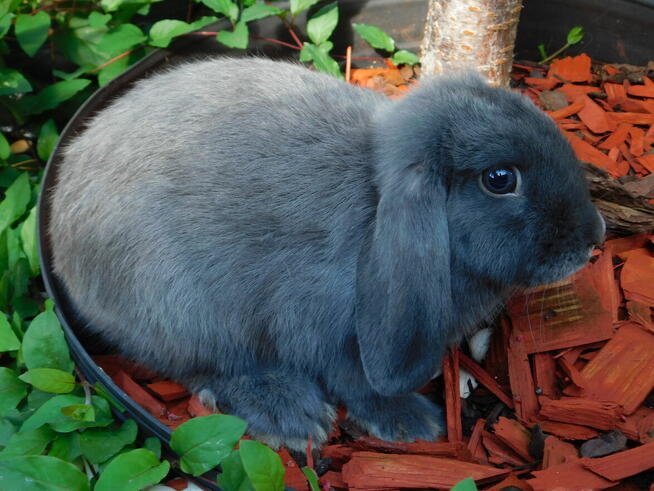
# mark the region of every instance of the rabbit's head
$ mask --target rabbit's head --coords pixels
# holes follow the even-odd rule
[[[603,242],[604,222],[592,204],[582,171],[569,145],[552,120],[521,95],[489,86],[478,76],[469,74],[427,83],[401,101],[384,108],[378,113],[375,143],[379,202],[369,248],[362,257],[358,284],[357,325],[362,359],[369,380],[378,390],[394,393],[412,389],[428,379],[454,329],[466,330],[467,323],[480,320],[511,290],[559,280],[585,265],[594,246]]]

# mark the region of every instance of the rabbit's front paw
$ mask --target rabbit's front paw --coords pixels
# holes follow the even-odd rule
[[[205,405],[212,406],[211,401],[205,401],[210,396],[214,398],[213,406],[227,413],[244,419],[248,423],[247,434],[273,448],[286,447],[293,450],[306,451],[308,437],[311,437],[313,445],[318,447],[325,442],[335,419],[335,410],[326,400],[324,394],[317,384],[285,372],[269,371],[264,373],[238,376],[230,379],[214,379],[211,383],[211,389],[206,388],[201,392]]]
[[[348,417],[363,427],[373,436],[390,441],[412,442],[417,438],[432,441],[444,432],[444,423],[441,409],[423,396],[416,393],[406,395],[390,396],[374,395],[368,398],[350,402],[347,407],[348,411]]]

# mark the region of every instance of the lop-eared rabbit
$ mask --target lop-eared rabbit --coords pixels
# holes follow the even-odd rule
[[[423,82],[402,99],[394,100],[297,65],[254,58],[220,59],[187,63],[142,81],[90,120],[85,131],[68,144],[53,195],[50,227],[55,271],[87,326],[128,356],[200,392],[207,403],[247,420],[249,434],[276,447],[304,448],[309,436],[317,446],[326,441],[339,403],[347,408],[348,417],[373,435],[387,440],[433,439],[442,432],[441,410],[416,391],[438,371],[446,347],[488,316],[515,290],[557,280],[581,268],[604,235],[604,223],[592,204],[577,159],[552,120],[521,95],[490,86],[473,73]]]

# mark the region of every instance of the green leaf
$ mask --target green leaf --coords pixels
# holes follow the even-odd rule
[[[161,458],[161,441],[157,438],[153,437],[149,437],[144,440],[143,447],[149,450],[154,453],[157,458]]]
[[[217,478],[219,486],[225,491],[256,491],[246,473],[241,460],[240,451],[237,450],[233,452],[225,459],[221,463],[222,472]]]
[[[394,39],[377,27],[365,24],[361,24],[353,23],[352,25],[355,31],[369,44],[376,49],[381,49],[390,52],[395,51],[395,44]]]
[[[451,491],[477,491],[477,488],[475,482],[472,478],[466,478],[459,482],[452,488],[451,487]]]
[[[544,44],[539,44],[537,47],[538,50],[541,57],[541,59],[547,59],[548,57]]]
[[[59,135],[55,123],[53,119],[48,119],[41,127],[37,141],[37,153],[40,159],[47,161],[52,151],[58,140]]]
[[[246,422],[236,417],[220,414],[197,417],[186,422],[173,431],[170,442],[171,448],[181,457],[180,462],[183,471],[197,476],[216,466],[229,455],[234,446],[245,432]]]
[[[320,71],[334,76],[338,78],[343,78],[338,63],[320,48],[310,43],[304,43],[303,52],[306,51],[308,55],[313,62],[315,67]]]
[[[32,388],[28,395],[27,399],[27,403],[25,409],[29,412],[28,416],[38,409],[42,405],[49,400],[56,396],[56,394],[49,393],[41,391],[37,389]]]
[[[16,17],[15,30],[16,37],[21,48],[31,57],[35,55],[46,40],[48,36],[48,31],[50,27],[50,15],[46,12],[42,10],[33,15],[27,14],[20,14]]]
[[[567,44],[572,45],[579,43],[584,37],[583,26],[574,26],[569,32],[567,36]]]
[[[279,15],[284,11],[274,6],[263,4],[258,3],[251,6],[243,10],[240,19],[241,22],[249,22],[275,15]]]
[[[290,9],[293,16],[294,16],[303,11],[316,4],[320,0],[290,0]]]
[[[78,421],[90,422],[95,421],[95,411],[92,405],[82,404],[71,404],[73,405],[62,407],[61,409],[61,413],[66,416]]]
[[[81,472],[72,464],[54,457],[34,455],[18,457],[0,462],[0,477],[3,489],[11,490],[30,491],[63,490],[86,491],[90,490],[89,480],[85,474]]]
[[[67,80],[58,82],[47,87],[37,94],[25,97],[18,102],[17,107],[24,115],[30,115],[39,114],[45,111],[56,107],[63,102],[71,98],[80,91],[87,87],[92,81],[85,79],[75,79],[73,80]]]
[[[22,246],[22,250],[29,264],[31,276],[39,276],[40,268],[38,253],[38,246],[36,238],[36,206],[34,206],[27,217],[22,223],[20,227],[20,235]],[[37,310],[33,315],[39,314],[37,305]],[[26,303],[25,307],[30,307]]]
[[[46,427],[42,427],[37,429],[24,432],[15,433],[10,439],[6,446],[0,453],[0,460],[26,455],[36,455],[41,454],[46,447],[55,437],[56,433]]]
[[[307,33],[309,37],[314,44],[319,45],[328,40],[338,23],[339,15],[338,6],[337,2],[333,2],[327,5],[326,5],[313,15],[307,23]]]
[[[48,455],[67,461],[71,461],[75,459],[81,454],[79,446],[79,433],[75,432],[73,433],[63,434],[59,434],[53,441],[48,452]]]
[[[257,491],[284,491],[284,481],[285,469],[282,463],[280,456],[275,452],[261,443],[251,440],[244,440],[240,442],[240,451],[242,463],[246,473]]]
[[[13,18],[15,17],[13,13],[7,13],[3,15],[0,15],[0,39],[6,35],[10,28],[11,27]]]
[[[145,487],[160,482],[168,473],[170,466],[168,461],[160,462],[154,454],[148,450],[144,449],[135,449],[120,455],[113,459],[107,466],[101,474],[99,479],[94,489],[96,491],[138,491]]]
[[[80,434],[80,449],[83,456],[93,464],[98,464],[104,462],[115,455],[125,446],[134,443],[137,435],[137,426],[134,420],[127,419],[117,431],[115,428],[97,428],[87,429]]]
[[[0,159],[3,160],[8,158],[10,154],[10,146],[7,140],[4,135],[0,131]]]
[[[0,311],[0,352],[13,351],[20,349],[20,342],[13,330],[4,313]]]
[[[129,57],[126,56],[116,60],[101,69],[98,73],[98,84],[101,88],[104,86],[116,77],[122,73],[129,67],[130,63]]]
[[[54,313],[46,311],[40,314],[32,320],[27,330],[23,339],[22,352],[25,363],[28,369],[37,368],[54,368],[69,372],[73,370],[73,364],[70,358],[68,349],[63,331],[60,325],[59,321]]]
[[[19,71],[12,69],[0,67],[0,96],[24,93],[32,91],[32,87]]]
[[[101,0],[100,3],[101,7],[107,12],[112,12],[118,9],[126,0]]]
[[[62,26],[55,31],[53,38],[56,46],[63,55],[80,67],[95,67],[109,60],[109,55],[100,51],[97,47],[110,28],[106,26],[91,27],[85,19],[73,17],[68,25]]]
[[[22,380],[30,384],[36,388],[45,392],[63,394],[72,392],[76,385],[74,376],[67,372],[61,370],[49,368],[35,368],[27,371],[18,377]]]
[[[31,191],[29,181],[29,176],[25,171],[16,179],[6,191],[4,199],[0,204],[0,233],[13,223],[18,218],[23,215],[30,200],[31,196]]]
[[[5,447],[12,435],[16,433],[16,428],[12,422],[5,418],[1,418],[0,421],[0,447]]]
[[[19,297],[12,300],[12,305],[14,309],[14,315],[18,315],[23,318],[30,318],[35,316],[39,314],[41,310],[38,302],[33,298],[24,295]],[[26,265],[29,270],[29,265],[27,262]],[[32,274],[32,276],[39,276],[37,275]]]
[[[309,485],[311,491],[321,491],[320,488],[318,477],[316,473],[312,468],[308,467],[303,467],[301,470],[307,478]]]
[[[34,276],[38,276],[40,272],[40,267],[38,251],[38,244],[36,238],[36,214],[37,208],[35,205],[30,212],[27,219],[21,225],[20,233],[23,251],[25,254],[29,263],[31,275]]]
[[[23,399],[27,394],[27,385],[20,380],[15,372],[6,367],[0,367],[0,416],[4,415],[10,410],[15,408]]]
[[[21,0],[0,0],[0,16],[1,16],[9,12],[15,11],[20,3],[21,3]]]
[[[67,407],[84,405],[84,398],[70,394],[56,396],[50,399],[35,411],[23,424],[20,431],[26,431],[37,428],[45,424],[49,424],[51,428],[60,433],[66,433],[81,428],[106,426],[113,421],[109,407],[107,402],[98,396],[93,396],[92,398],[95,411],[95,421],[86,421],[74,419],[64,414],[62,410]]]
[[[99,50],[113,56],[127,51],[136,46],[145,42],[147,37],[136,25],[130,24],[122,24],[105,35],[97,46]]]
[[[230,19],[230,20],[234,21],[238,18],[239,9],[237,5],[231,0],[201,0],[201,2],[209,8],[218,13],[222,14]]]
[[[172,39],[172,38],[192,31],[190,24],[179,20],[165,19],[166,20],[161,20],[152,25],[149,34],[150,39],[149,44],[158,47],[167,47]]]
[[[401,64],[414,65],[420,63],[419,57],[415,54],[409,51],[405,50],[397,50],[393,55],[390,60],[396,65],[403,65]]]
[[[53,70],[53,75],[63,80],[71,80],[75,79],[93,69],[93,66],[82,66],[72,72],[68,73],[61,70]]]
[[[193,31],[200,29],[211,23],[215,22],[219,19],[218,18],[214,16],[203,16],[190,24]]]
[[[249,30],[246,22],[240,20],[234,27],[233,31],[227,31],[223,30],[217,33],[216,39],[223,44],[231,48],[243,49],[247,48],[249,39]]]
[[[102,14],[96,11],[92,11],[88,18],[89,25],[92,27],[100,27],[105,25],[111,20],[112,16],[109,14]]]
[[[178,20],[167,19],[156,22],[151,28],[149,32],[150,39],[149,44],[158,47],[167,47],[173,38],[199,29],[212,22],[215,22],[218,18],[210,16],[205,16],[191,24]]]
[[[99,381],[94,384],[94,389],[97,395],[103,398],[112,406],[116,409],[121,412],[125,412],[126,410],[105,388]]]

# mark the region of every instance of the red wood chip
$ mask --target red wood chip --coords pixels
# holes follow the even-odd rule
[[[399,455],[364,452],[355,452],[349,462],[343,466],[342,473],[343,480],[351,487],[366,489],[372,488],[415,487],[423,487],[450,488],[463,479],[471,477],[479,484],[508,475],[506,470],[452,459],[420,455]]]
[[[618,422],[622,416],[622,412],[617,404],[609,402],[601,402],[590,400],[583,398],[565,398],[558,400],[552,400],[543,402],[540,413],[540,417],[556,421],[587,426],[601,430],[610,430],[615,429]]]
[[[528,480],[529,484],[537,491],[550,491],[556,489],[578,489],[591,490],[606,489],[616,485],[617,483],[606,479],[586,469],[582,463],[585,459],[550,467],[541,471],[534,471],[535,478]]]
[[[639,325],[634,323],[630,323],[622,326],[609,342],[602,348],[594,359],[588,363],[581,373],[584,377],[586,382],[586,391],[585,396],[599,401],[612,401],[622,406],[625,414],[631,414],[637,409],[654,387],[654,334],[644,329]]]
[[[498,422],[493,425],[492,428],[495,435],[498,438],[506,445],[518,454],[522,458],[527,462],[534,460],[529,451],[529,447],[531,440],[531,433],[522,424],[515,420],[503,417],[499,417]]]
[[[557,59],[552,62],[548,74],[548,78],[559,77],[563,80],[569,82],[589,82],[592,80],[591,67],[591,59],[586,54],[582,54],[575,57],[566,57],[561,59]]]
[[[554,466],[574,461],[579,459],[579,454],[577,448],[570,443],[562,441],[554,436],[549,436],[545,438],[544,447],[544,451],[542,465],[544,469]]]
[[[185,387],[177,383],[168,380],[147,384],[147,387],[158,395],[163,401],[170,401],[182,398],[188,396],[189,394]]]
[[[654,468],[654,442],[604,457],[592,459],[582,459],[583,466],[606,479],[617,481],[634,475],[649,469]]]
[[[150,412],[154,416],[157,418],[163,417],[166,412],[166,407],[152,396],[123,371],[119,370],[113,377],[114,382],[128,395],[138,404]]]
[[[292,458],[287,449],[283,448],[277,452],[281,459],[285,470],[284,482],[286,486],[296,489],[298,491],[309,491],[307,480],[302,471],[298,466],[294,459]]]
[[[588,344],[610,338],[613,333],[613,321],[617,320],[618,296],[617,288],[613,280],[613,269],[610,254],[602,254],[594,264],[590,264],[578,272],[574,277],[528,291],[525,295],[512,299],[507,307],[516,332],[528,353],[541,352]]]

